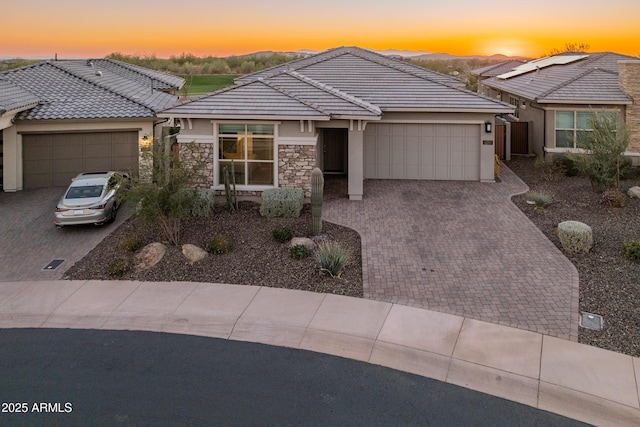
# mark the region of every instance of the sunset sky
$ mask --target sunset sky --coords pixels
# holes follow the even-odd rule
[[[636,56],[640,54],[640,0],[483,0],[431,1],[417,0],[372,1],[368,0],[243,0],[237,1],[199,0],[17,0],[3,4],[0,57],[53,57],[56,53],[59,58],[100,57],[114,52],[162,57],[190,53],[199,56],[226,56],[266,50],[291,51],[302,49],[322,50],[334,47],[352,45],[374,49],[402,49],[449,53],[459,55],[484,55],[499,54],[538,57],[555,48],[561,49],[567,43],[587,43],[592,51],[613,51]]]

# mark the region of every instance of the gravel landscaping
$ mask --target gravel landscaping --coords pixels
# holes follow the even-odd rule
[[[604,319],[603,330],[597,331],[583,328],[579,329],[579,342],[637,357],[640,356],[640,263],[629,260],[624,256],[623,243],[632,240],[640,240],[640,199],[625,197],[625,207],[613,208],[602,202],[602,196],[592,190],[588,179],[583,177],[566,177],[560,174],[554,174],[534,163],[534,159],[526,157],[514,157],[514,160],[504,163],[530,187],[530,191],[551,195],[554,202],[543,210],[526,203],[526,195],[514,196],[513,201],[529,218],[558,248],[562,249],[557,233],[557,225],[561,222],[571,220],[582,222],[592,227],[594,245],[589,253],[576,255],[566,254],[579,271],[580,294],[579,311],[601,315]],[[620,182],[625,195],[629,187],[640,185],[640,172],[635,170],[630,179]]]
[[[65,272],[65,278],[75,280],[95,279],[99,280],[192,281],[276,287],[359,297],[363,297],[360,236],[354,230],[326,222],[323,223],[323,233],[314,240],[337,241],[351,251],[351,261],[338,278],[321,275],[312,255],[299,261],[290,257],[288,243],[278,243],[272,236],[272,230],[277,227],[285,226],[291,229],[295,237],[311,237],[311,215],[309,205],[305,205],[299,218],[264,218],[259,213],[259,203],[241,201],[239,212],[231,213],[226,209],[226,205],[217,205],[208,219],[196,218],[182,221],[181,244],[190,243],[205,249],[213,235],[222,234],[232,242],[232,251],[217,255],[212,254],[191,265],[183,255],[179,247],[170,247],[162,260],[150,269],[140,271],[132,268],[119,278],[108,274],[107,268],[113,260],[120,258],[133,265],[134,256],[140,249],[134,251],[124,247],[129,244],[132,237],[137,238],[142,246],[161,240],[160,232],[154,227],[143,225],[132,217],[115,230],[86,256]]]

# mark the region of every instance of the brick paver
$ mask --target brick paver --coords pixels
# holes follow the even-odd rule
[[[62,278],[64,272],[91,250],[121,223],[127,218],[127,206],[123,204],[123,209],[119,212],[116,224],[109,224],[102,226],[84,225],[59,229],[54,226],[54,213],[56,205],[65,188],[44,188],[10,193],[5,193],[0,190],[0,281],[33,280],[54,280]],[[44,270],[43,268],[54,259],[64,259],[63,263],[54,270]]]
[[[351,227],[361,233],[364,292],[366,298],[420,307],[538,332],[577,341],[578,319],[578,273],[574,266],[510,200],[511,195],[525,192],[529,188],[503,164],[501,183],[433,181],[365,180],[363,201],[350,201],[344,198],[327,197],[323,213],[325,220]]]

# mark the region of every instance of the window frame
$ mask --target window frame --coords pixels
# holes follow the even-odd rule
[[[224,138],[242,138],[242,150],[243,158],[239,159],[233,159],[244,164],[244,168],[243,175],[246,180],[242,183],[236,183],[236,189],[241,190],[260,191],[278,186],[278,132],[279,122],[247,121],[212,121],[214,129],[214,168],[213,172],[214,176],[214,189],[220,189],[224,188],[224,182],[221,177],[222,165],[226,160],[221,157],[221,144]],[[248,184],[248,178],[249,164],[266,163],[272,165],[272,184]],[[266,139],[272,141],[271,159],[249,159],[249,139],[253,137],[257,139]],[[265,133],[251,134],[248,129],[252,126],[272,126],[272,133]],[[244,128],[243,134],[237,133],[223,133],[224,125],[243,126]]]
[[[555,148],[563,150],[582,150],[583,148],[578,145],[578,135],[582,132],[591,132],[594,130],[589,127],[581,127],[579,122],[584,121],[579,118],[581,114],[589,114],[590,116],[587,122],[588,123],[592,120],[595,114],[604,113],[619,115],[619,110],[605,110],[601,111],[587,110],[582,110],[578,109],[574,110],[564,109],[559,109],[554,111],[554,144]],[[572,119],[573,123],[572,127],[558,127],[558,113],[572,113]],[[558,146],[558,131],[563,132],[571,132],[572,135],[571,140],[572,146]]]

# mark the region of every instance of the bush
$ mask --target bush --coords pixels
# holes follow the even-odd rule
[[[285,227],[278,227],[272,230],[272,237],[277,241],[281,243],[284,243],[291,240],[293,238],[293,234],[291,230],[289,228]]]
[[[640,241],[631,241],[623,243],[623,247],[624,251],[626,257],[636,262],[640,262]]]
[[[116,258],[109,263],[106,268],[108,275],[113,277],[120,278],[124,276],[131,268],[131,263],[129,259],[125,258]]]
[[[211,195],[207,192],[199,189],[194,189],[194,196],[191,207],[190,214],[195,217],[206,218],[210,215],[212,207],[214,200]]]
[[[119,241],[119,248],[123,251],[130,252],[134,252],[142,247],[142,242],[136,236],[128,235],[124,237]]]
[[[311,253],[311,252],[307,246],[300,244],[298,245],[294,245],[294,246],[290,248],[290,256],[294,259],[298,259],[296,260],[302,259],[308,257]]]
[[[545,193],[535,192],[528,192],[525,198],[529,201],[533,201],[537,207],[543,208],[547,206],[553,202],[552,196]]]
[[[631,178],[632,176],[633,168],[632,163],[633,165],[632,159],[629,157],[624,156],[621,160],[620,165],[620,174],[619,176],[620,180],[626,180]]]
[[[326,241],[319,244],[315,252],[315,260],[316,264],[320,269],[320,274],[327,274],[333,277],[339,277],[343,269],[350,261],[351,256],[349,251],[341,246],[338,242]]]
[[[558,236],[564,250],[569,253],[587,253],[593,245],[592,230],[588,225],[577,221],[563,221],[558,226]]]
[[[564,174],[565,176],[570,177],[576,176],[579,174],[579,170],[574,161],[563,154],[555,155],[554,156],[552,164],[556,170]]]
[[[207,251],[212,254],[224,254],[230,251],[232,248],[231,242],[223,235],[217,234],[210,240],[207,246]]]
[[[294,189],[276,188],[263,191],[262,196],[262,203],[260,209],[260,215],[270,218],[277,217],[299,217],[303,206],[304,194],[302,189]]]

